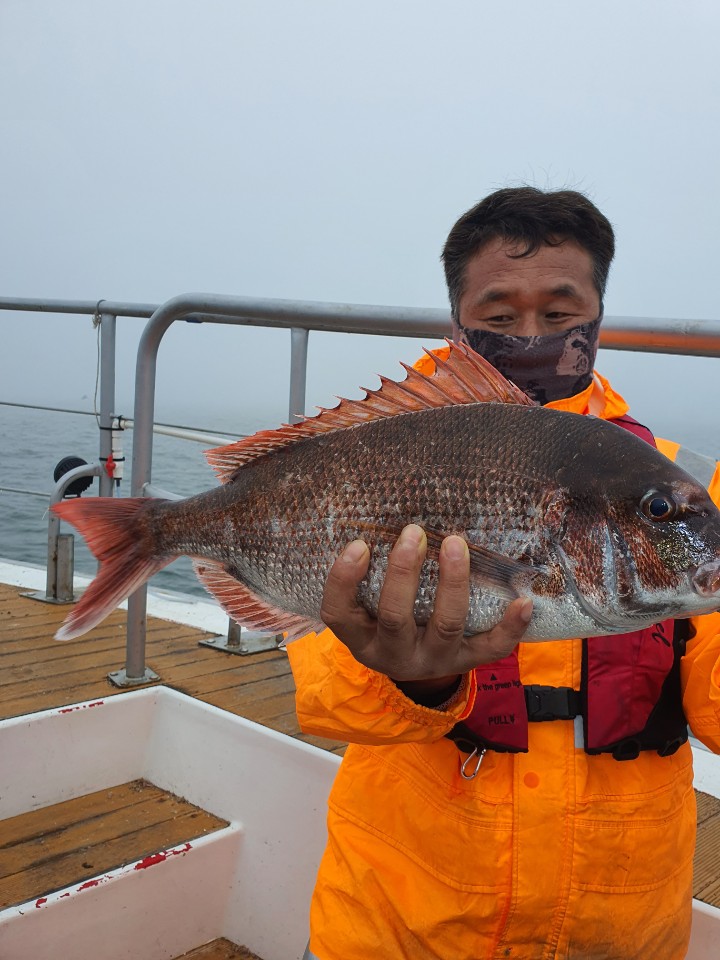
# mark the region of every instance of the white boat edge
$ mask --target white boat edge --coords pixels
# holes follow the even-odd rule
[[[149,615],[219,634],[226,634],[228,627],[228,616],[209,595],[206,599],[182,593],[155,588],[149,585],[147,611]],[[0,562],[0,583],[30,591],[45,592],[46,586],[46,567],[25,564],[2,558]],[[79,591],[91,583],[92,577],[76,574],[74,578],[74,587]],[[118,608],[127,609],[126,600]]]

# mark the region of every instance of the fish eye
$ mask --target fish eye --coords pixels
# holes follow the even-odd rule
[[[640,507],[643,513],[648,519],[661,522],[670,520],[678,513],[678,507],[674,500],[668,495],[659,493],[655,491],[651,491],[644,496],[640,503]]]

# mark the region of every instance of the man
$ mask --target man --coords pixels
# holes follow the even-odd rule
[[[369,550],[360,540],[350,544],[333,567],[326,588],[323,619],[330,629],[289,646],[301,724],[308,732],[350,741],[329,800],[329,838],[312,903],[309,957],[325,960],[466,960],[513,957],[519,960],[681,960],[689,937],[695,816],[690,747],[685,741],[685,720],[709,747],[720,751],[720,614],[695,621],[693,639],[670,623],[637,637],[522,644],[521,639],[533,608],[529,600],[515,600],[494,630],[467,639],[462,633],[468,602],[469,551],[461,537],[446,537],[440,552],[440,581],[433,616],[425,628],[417,628],[411,614],[427,540],[419,526],[406,527],[391,554],[376,620],[356,604],[356,589],[368,566]],[[538,401],[552,408],[599,416],[642,434],[621,396],[593,370],[607,277],[614,250],[613,230],[604,216],[581,194],[523,188],[497,191],[461,217],[449,235],[443,255],[452,309],[454,338],[465,342]],[[524,692],[523,710],[497,713],[507,688]],[[647,703],[638,729],[630,715],[644,696]],[[610,679],[610,697],[595,693]],[[508,731],[490,721],[506,716]]]

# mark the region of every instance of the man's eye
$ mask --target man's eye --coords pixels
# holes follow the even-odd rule
[[[498,315],[486,319],[485,322],[489,324],[500,325],[505,325],[509,324],[513,322],[514,318],[506,315]]]
[[[555,311],[546,314],[546,319],[552,321],[556,322],[560,322],[566,320],[570,315],[566,313]]]

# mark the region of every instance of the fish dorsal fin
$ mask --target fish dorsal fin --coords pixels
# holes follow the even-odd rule
[[[450,350],[446,360],[429,351],[425,351],[435,364],[434,374],[427,375],[405,364],[407,378],[399,382],[381,376],[381,386],[376,391],[365,388],[366,396],[361,400],[340,399],[339,405],[333,408],[320,408],[320,413],[292,425],[286,424],[275,430],[261,431],[232,444],[207,451],[206,457],[221,482],[228,482],[243,464],[271,453],[280,448],[322,433],[326,433],[377,420],[422,410],[453,405],[489,402],[535,405],[528,397],[484,359],[464,344],[447,341]]]

